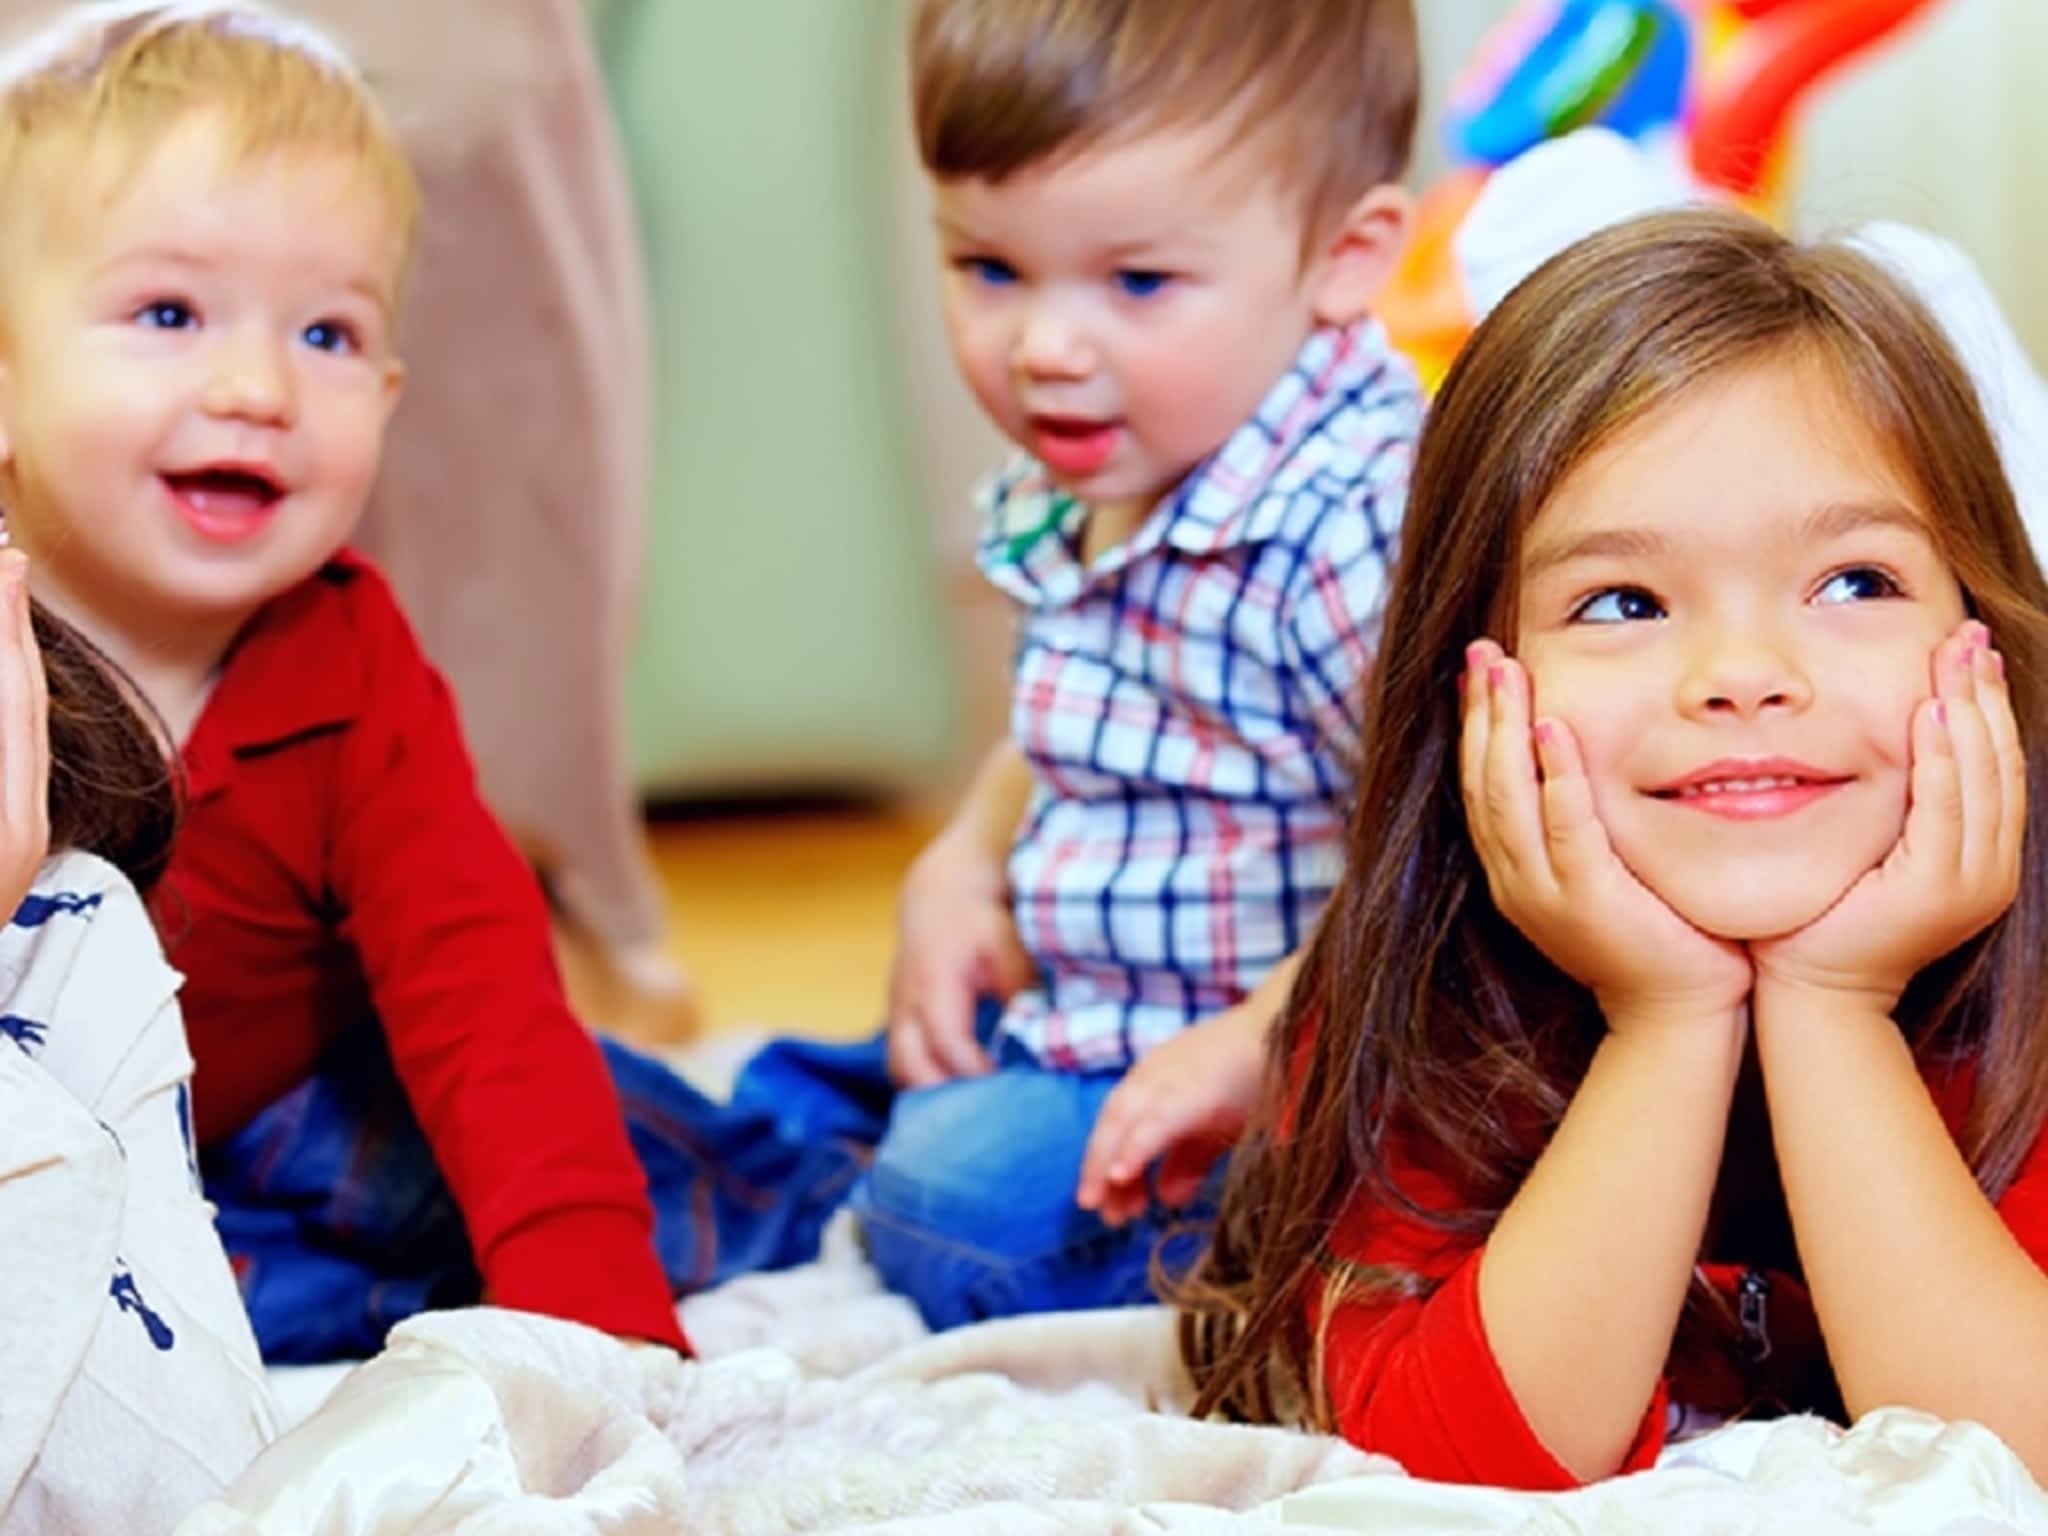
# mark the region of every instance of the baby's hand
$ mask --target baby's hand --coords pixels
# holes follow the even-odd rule
[[[1470,832],[1498,909],[1558,967],[1594,992],[1610,1028],[1640,1017],[1720,1016],[1744,1003],[1752,985],[1752,968],[1741,947],[1704,934],[1684,920],[1636,878],[1615,853],[1599,818],[1575,738],[1562,721],[1530,722],[1530,684],[1525,670],[1490,641],[1479,641],[1468,649],[1461,755],[1463,796]]]
[[[1076,1203],[1115,1226],[1142,1213],[1148,1204],[1144,1173],[1154,1160],[1163,1158],[1155,1189],[1162,1203],[1179,1206],[1192,1200],[1217,1157],[1238,1138],[1257,1105],[1262,1076],[1267,1017],[1242,1004],[1191,1026],[1143,1056],[1106,1100],[1084,1153]]]
[[[1828,911],[1794,934],[1752,946],[1760,982],[1856,994],[1889,1012],[1915,973],[1994,922],[2017,893],[2026,818],[2026,766],[2002,663],[1983,624],[1970,619],[1935,650],[1935,697],[1920,704],[1912,718],[1909,803],[1901,838],[1882,862],[1859,879]]]
[[[48,850],[49,750],[46,683],[41,650],[34,636],[25,557],[19,551],[0,549],[0,922],[13,913],[28,892]]]
[[[1004,869],[970,838],[950,830],[934,840],[916,860],[906,878],[899,904],[897,949],[888,991],[887,1055],[891,1077],[900,1087],[917,1088],[989,1072],[993,1065],[975,1037],[975,1006],[981,997],[1007,998],[1034,981],[1034,967],[1020,945],[1010,913]]]

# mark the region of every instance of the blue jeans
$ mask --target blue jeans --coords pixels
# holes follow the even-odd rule
[[[1112,1227],[1075,1205],[1082,1155],[1095,1122],[1120,1073],[1076,1074],[1046,1070],[1015,1045],[999,1046],[995,1073],[897,1094],[889,1088],[882,1037],[853,1045],[828,1047],[794,1040],[773,1043],[748,1063],[735,1090],[735,1104],[773,1104],[783,1133],[796,1139],[834,1134],[877,1142],[870,1169],[853,1187],[850,1203],[862,1226],[869,1256],[887,1286],[911,1300],[935,1330],[990,1317],[1141,1303],[1155,1299],[1150,1270],[1156,1250],[1168,1273],[1182,1270],[1199,1249],[1189,1223],[1213,1216],[1222,1165],[1187,1212],[1153,1211],[1121,1228]],[[999,1009],[985,1005],[976,1021],[984,1043],[990,1043]]]
[[[266,1360],[308,1362],[374,1355],[392,1325],[423,1310],[476,1303],[483,1289],[461,1217],[392,1068],[380,1029],[365,1024],[329,1049],[316,1073],[230,1137],[201,1152],[205,1188]],[[655,1247],[676,1294],[702,1289],[743,1273],[795,1264],[816,1256],[821,1230],[866,1164],[869,1146],[834,1135],[786,1138],[765,1106],[712,1102],[663,1065],[612,1041],[600,1041],[634,1150],[645,1172],[655,1212]]]

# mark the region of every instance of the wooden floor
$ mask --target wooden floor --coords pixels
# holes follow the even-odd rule
[[[683,819],[655,822],[649,834],[669,913],[669,953],[684,965],[698,989],[705,1033],[747,1028],[832,1039],[854,1039],[879,1027],[892,951],[896,894],[903,872],[938,825],[934,814],[904,808],[834,807],[718,813],[698,811]]]

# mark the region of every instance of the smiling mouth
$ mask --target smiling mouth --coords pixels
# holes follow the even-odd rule
[[[1768,821],[1798,813],[1854,781],[1853,776],[1831,775],[1817,771],[1723,772],[1707,771],[1693,778],[1645,792],[1654,800],[1728,821]]]
[[[235,545],[258,535],[271,524],[289,488],[264,466],[227,464],[163,473],[160,477],[173,507],[186,526],[212,545]]]
[[[1771,791],[1822,787],[1843,781],[1791,775],[1772,775],[1707,780],[1652,792],[1655,798],[1680,801],[1723,795],[1759,794]]]
[[[261,469],[236,466],[219,466],[186,471],[167,472],[162,477],[175,494],[197,498],[202,497],[266,504],[278,500],[285,494],[284,487],[274,476]]]

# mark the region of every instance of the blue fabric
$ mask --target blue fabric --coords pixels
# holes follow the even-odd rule
[[[460,1215],[397,1080],[378,1029],[365,1026],[332,1048],[313,1077],[259,1114],[246,1128],[201,1154],[205,1186],[265,1357],[280,1363],[361,1357],[375,1353],[394,1324],[425,1309],[475,1303],[483,1288]],[[613,1042],[602,1041],[631,1142],[647,1173],[656,1216],[655,1247],[678,1295],[705,1288],[739,1274],[782,1267],[816,1256],[820,1231],[868,1160],[868,1145],[832,1135],[786,1138],[761,1104],[720,1106],[658,1062]]]
[[[1173,1237],[1180,1223],[1214,1213],[1215,1178],[1191,1211],[1172,1217],[1159,1212],[1114,1228],[1074,1204],[1083,1153],[1103,1103],[1121,1079],[1114,1073],[1073,1074],[1043,1069],[1007,1041],[995,1073],[902,1094],[871,1168],[852,1198],[872,1261],[888,1287],[910,1299],[935,1330],[1001,1316],[1145,1303],[1155,1299],[1150,1269],[1156,1248],[1169,1272],[1185,1268],[1200,1246],[1192,1231]]]
[[[898,1095],[887,1074],[885,1034],[847,1046],[788,1040],[770,1043],[744,1067],[732,1103],[772,1113],[782,1134],[795,1141],[837,1135],[877,1144],[873,1164],[850,1198],[873,1262],[887,1286],[914,1302],[929,1325],[939,1329],[991,1317],[1140,1303],[1154,1299],[1150,1275],[1153,1250],[1186,1218],[1213,1214],[1216,1182],[1187,1214],[1159,1213],[1116,1229],[1074,1205],[1082,1158],[1095,1121],[1121,1073],[1078,1074],[1044,1069],[1014,1040],[998,1037],[1002,1005],[986,1000],[977,1010],[976,1036],[996,1054],[997,1072]],[[1161,1256],[1170,1269],[1193,1259],[1196,1244],[1189,1238],[1168,1243]]]
[[[633,1148],[648,1176],[658,1254],[678,1295],[815,1257],[824,1223],[845,1203],[860,1216],[877,1270],[937,1328],[999,1315],[1122,1304],[1150,1300],[1149,1264],[1171,1220],[1156,1215],[1115,1230],[1073,1205],[1082,1151],[1117,1073],[1073,1074],[1040,1069],[1014,1041],[993,1042],[1000,1009],[987,1004],[976,1018],[981,1038],[998,1052],[995,1074],[898,1095],[887,1075],[885,1036],[843,1046],[791,1040],[769,1044],[743,1068],[728,1104],[711,1101],[655,1059],[602,1040]],[[234,1135],[202,1152],[202,1177],[266,1360],[305,1362],[370,1356],[395,1324],[423,1310],[476,1303],[483,1287],[459,1212],[395,1076],[380,1031],[366,1026],[330,1050],[317,1073]],[[1165,1250],[1171,1265],[1193,1257],[1191,1240]],[[1195,1214],[1214,1209],[1211,1187]]]

